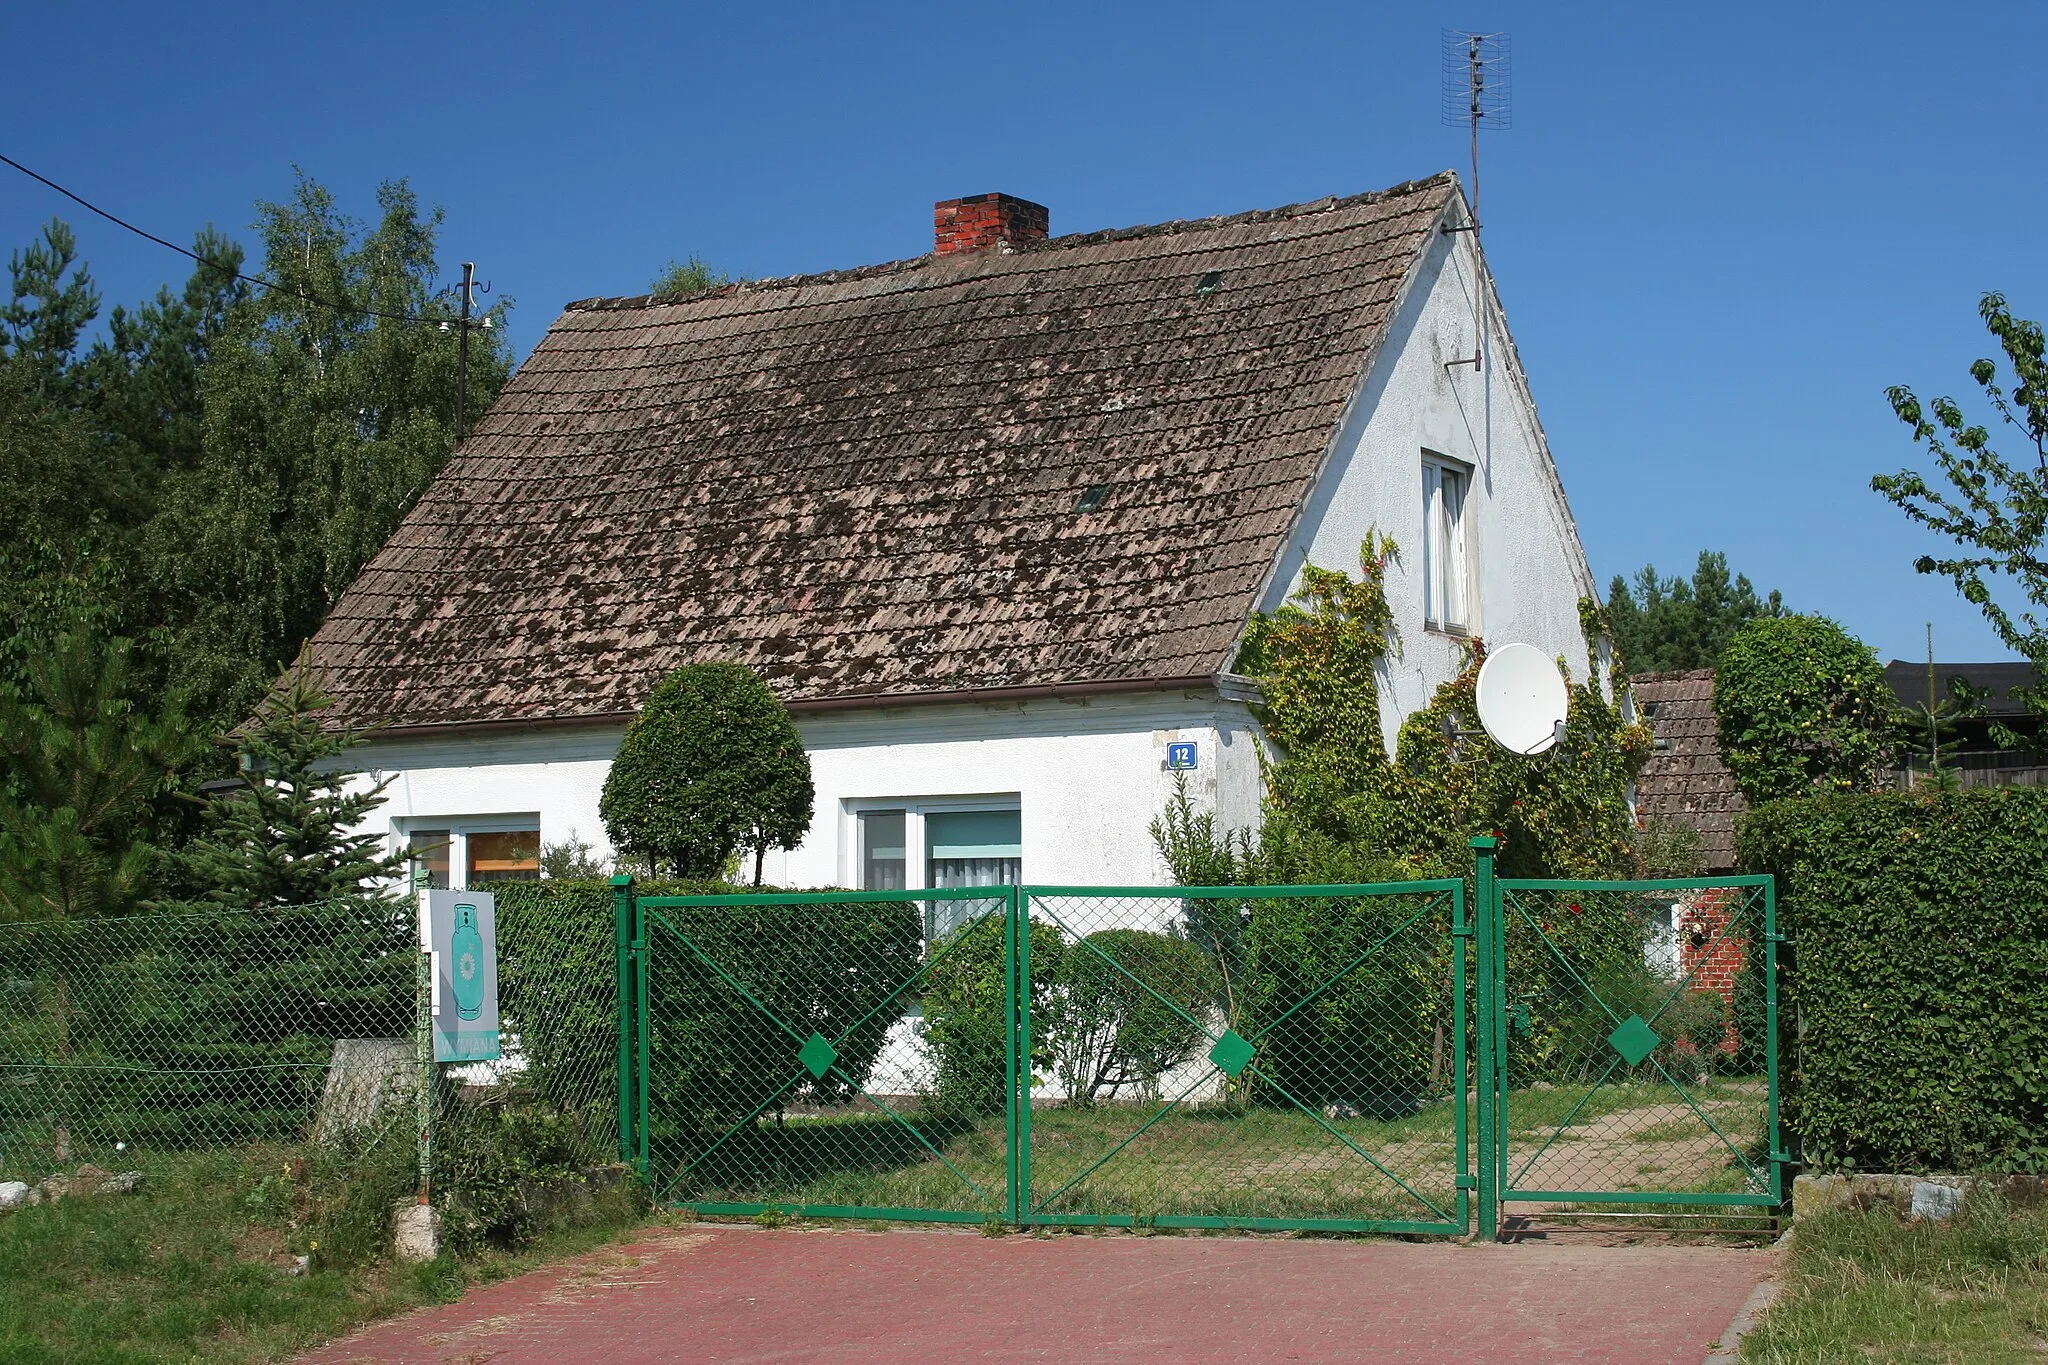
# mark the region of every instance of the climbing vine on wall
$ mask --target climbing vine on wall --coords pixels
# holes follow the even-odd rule
[[[1386,569],[1399,553],[1391,539],[1371,534],[1361,549],[1360,576],[1311,567],[1291,603],[1254,621],[1239,659],[1239,669],[1260,679],[1265,698],[1259,717],[1278,754],[1267,766],[1268,805],[1263,827],[1245,855],[1251,879],[1265,881],[1343,877],[1456,875],[1470,864],[1465,841],[1479,832],[1504,835],[1501,869],[1509,875],[1624,876],[1630,871],[1635,833],[1627,802],[1628,786],[1652,749],[1648,726],[1625,719],[1623,681],[1611,699],[1598,661],[1606,624],[1597,603],[1581,601],[1581,624],[1593,662],[1589,676],[1572,684],[1564,740],[1551,754],[1530,758],[1509,753],[1479,734],[1452,735],[1445,721],[1477,731],[1476,682],[1486,645],[1474,637],[1459,675],[1439,688],[1428,706],[1403,720],[1391,761],[1382,744],[1376,668],[1400,646],[1385,593]]]

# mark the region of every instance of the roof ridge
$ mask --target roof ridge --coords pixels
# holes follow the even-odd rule
[[[1006,254],[1029,255],[1048,251],[1261,222],[1280,221],[1403,197],[1457,182],[1457,172],[1448,169],[1428,177],[1406,181],[1384,189],[1229,214],[1067,234],[1035,242],[1004,244]],[[565,303],[564,311],[608,311],[687,303],[751,293],[854,281],[902,273],[923,267],[937,260],[935,252],[919,256],[863,266],[777,277],[735,281],[696,292],[626,296],[597,296]]]

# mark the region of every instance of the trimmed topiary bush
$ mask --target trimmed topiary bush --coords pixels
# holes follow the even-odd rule
[[[737,663],[699,663],[680,668],[658,684],[626,732],[603,789],[599,809],[615,849],[644,861],[655,874],[707,879],[722,875],[737,851],[754,853],[754,882],[759,885],[762,855],[768,847],[794,847],[810,828],[814,791],[808,757],[785,707],[753,671]]]
[[[2048,880],[2048,790],[2005,788],[1934,794],[1835,795],[1784,801],[1750,812],[1738,825],[1738,849],[1746,867],[1778,874],[1780,927],[1789,935],[1780,1006],[1784,1026],[1785,1122],[1809,1168],[1913,1172],[2040,1171],[2048,1167]]]
[[[1741,628],[1723,651],[1717,667],[1714,698],[1721,748],[1733,777],[1751,806],[1815,791],[1871,790],[1891,756],[1896,703],[1872,650],[1826,617],[1805,615],[1757,618]]]

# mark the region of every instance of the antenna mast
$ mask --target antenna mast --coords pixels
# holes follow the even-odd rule
[[[1472,169],[1471,202],[1475,238],[1479,222],[1479,133],[1482,127],[1505,130],[1511,127],[1510,96],[1510,43],[1508,34],[1445,30],[1443,34],[1442,118],[1447,127],[1469,126]]]
[[[1469,201],[1472,222],[1465,227],[1443,229],[1447,232],[1469,231],[1473,234],[1475,275],[1472,291],[1474,347],[1472,357],[1446,362],[1446,368],[1469,364],[1477,375],[1484,369],[1478,256],[1479,220],[1479,133],[1482,126],[1503,129],[1509,128],[1509,42],[1507,34],[1444,30],[1443,37],[1442,119],[1449,126],[1469,125],[1472,171]]]

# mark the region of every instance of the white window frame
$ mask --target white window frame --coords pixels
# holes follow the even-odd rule
[[[859,889],[864,879],[859,816],[864,812],[901,810],[905,816],[905,891],[927,890],[928,865],[925,817],[934,814],[997,811],[1018,811],[1022,834],[1022,801],[1019,792],[964,796],[862,798],[842,800],[840,849],[841,885]]]
[[[466,816],[413,816],[393,818],[390,841],[397,856],[410,862],[410,842],[413,831],[447,829],[450,836],[449,859],[450,890],[466,890],[469,861],[468,837],[472,834],[524,832],[544,833],[539,812]]]
[[[1422,511],[1422,571],[1425,628],[1453,635],[1477,634],[1479,626],[1475,541],[1471,511],[1475,472],[1470,464],[1426,450],[1421,457]],[[1447,514],[1443,493],[1444,479],[1453,478],[1460,490],[1455,516]]]

